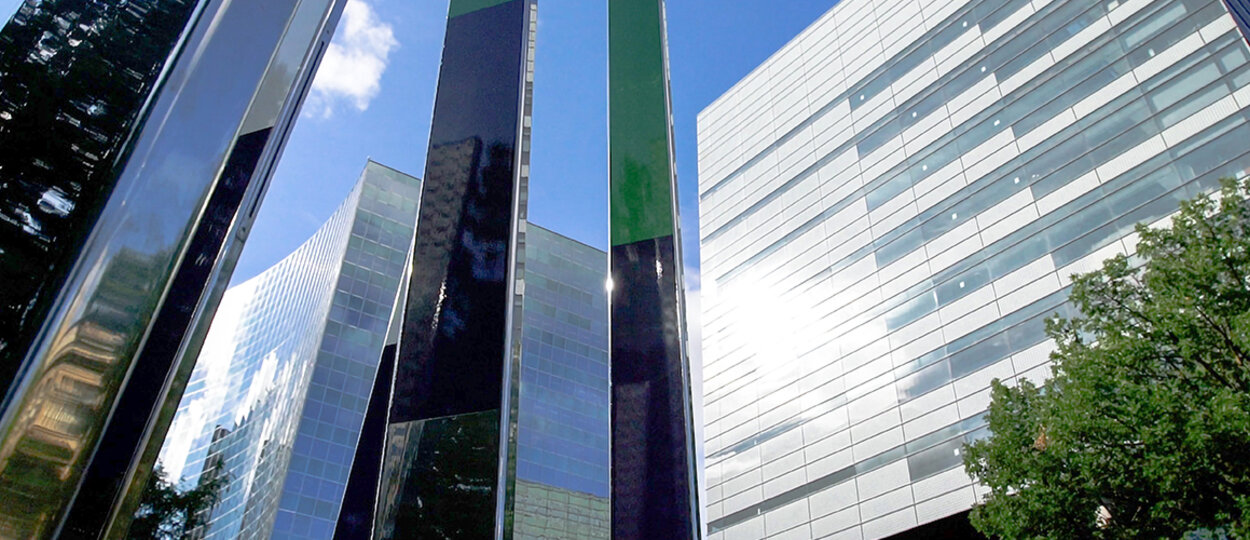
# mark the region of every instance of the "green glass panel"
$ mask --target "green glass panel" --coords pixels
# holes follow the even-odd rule
[[[669,142],[669,119],[660,0],[609,0],[609,124],[611,245],[616,246],[674,234],[673,199],[674,191]]]
[[[450,18],[505,3],[513,0],[451,0],[450,4],[448,17]]]

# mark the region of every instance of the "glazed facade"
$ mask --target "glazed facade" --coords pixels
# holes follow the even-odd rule
[[[607,273],[607,253],[529,223],[526,230],[524,317],[518,415],[517,476],[514,535],[517,539],[577,540],[609,538],[608,327],[607,293],[604,285]]]
[[[914,1],[844,0],[699,115],[707,513],[710,538],[882,538],[971,509],[979,492],[961,468],[960,445],[983,435],[990,380],[1044,379],[1049,373],[1045,317],[1073,313],[1067,302],[1070,274],[1095,269],[1106,257],[1135,250],[1134,223],[1158,221],[1176,210],[1177,203],[1250,171],[1250,52],[1227,5],[1218,0],[964,0]]]
[[[420,191],[419,180],[370,161],[350,196],[312,238],[275,266],[227,291],[162,448],[159,462],[170,477],[186,489],[216,477],[224,479],[217,504],[209,511],[205,524],[192,533],[198,538],[331,538],[412,240]]]

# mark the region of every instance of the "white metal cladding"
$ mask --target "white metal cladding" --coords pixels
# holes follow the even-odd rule
[[[1250,135],[1250,50],[1220,0],[959,0],[935,1],[843,0],[700,114],[698,123],[707,507],[711,538],[879,538],[971,508],[979,491],[961,470],[958,446],[982,434],[990,380],[1042,379],[1050,373],[1042,320],[1053,313],[1071,314],[1066,300],[1070,274],[1094,269],[1103,258],[1134,250],[1133,223],[1158,221],[1176,210],[1176,203],[1250,170],[1250,155],[1239,141]]]

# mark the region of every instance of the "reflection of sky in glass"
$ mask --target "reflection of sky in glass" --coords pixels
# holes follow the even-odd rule
[[[607,263],[606,253],[532,225],[527,229],[525,261],[524,335],[519,415],[518,479],[603,497],[608,496],[608,421],[607,312],[605,282]]]
[[[159,458],[171,477],[187,488],[211,476],[226,475],[227,482],[203,532],[207,538],[266,537],[329,537],[338,507],[409,245],[419,196],[418,180],[370,162],[355,190],[326,224],[300,248],[266,272],[227,290]]]

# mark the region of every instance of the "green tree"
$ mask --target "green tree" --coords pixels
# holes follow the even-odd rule
[[[963,461],[970,475],[991,490],[970,516],[974,525],[986,535],[1009,538],[1181,538],[1194,531],[1225,533],[1237,538],[1250,538],[1250,255],[1250,183],[1226,180],[1218,196],[1204,195],[1183,203],[1168,228],[1137,227],[1141,239],[1135,258],[1120,256],[1106,261],[1100,270],[1074,277],[1071,299],[1082,317],[1048,321],[1047,333],[1056,341],[1053,378],[1037,386],[1025,381],[1013,388],[995,381],[987,419],[993,436],[966,446]]]
[[[196,527],[201,525],[207,513],[218,500],[219,491],[225,482],[225,476],[213,475],[198,484],[196,488],[186,491],[179,491],[175,485],[168,480],[165,472],[158,464],[150,476],[140,507],[133,520],[128,534],[129,538],[136,540],[169,540],[183,538]]]

